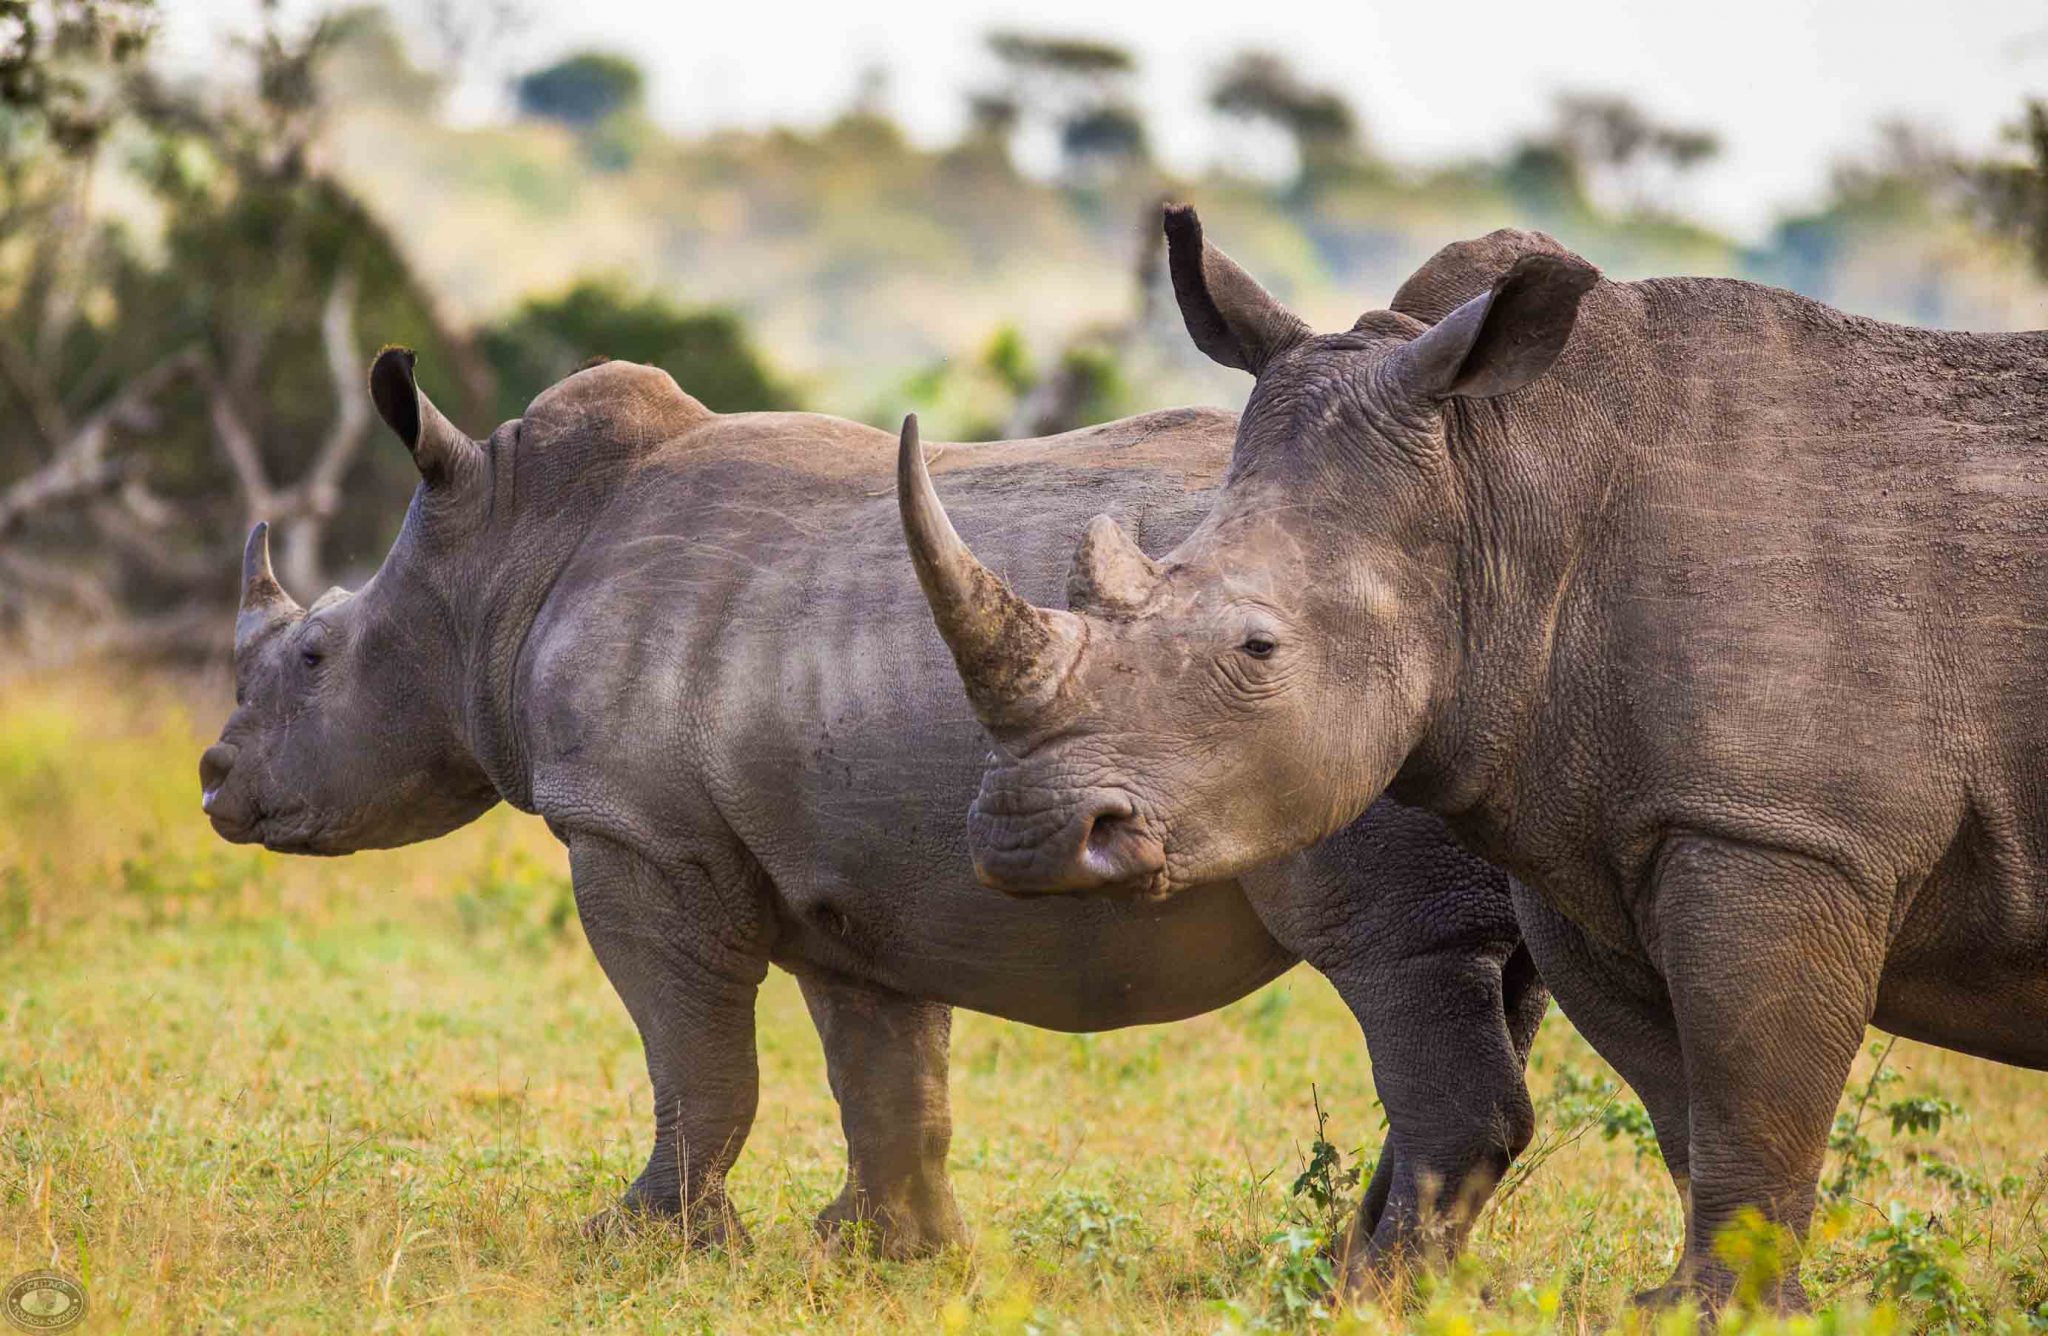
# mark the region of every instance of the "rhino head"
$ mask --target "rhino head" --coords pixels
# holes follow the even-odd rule
[[[378,572],[356,593],[334,590],[303,608],[280,585],[270,565],[267,524],[255,524],[245,546],[234,649],[236,708],[200,763],[203,809],[222,838],[285,852],[336,854],[427,839],[468,822],[495,803],[497,795],[460,736],[462,674],[449,595],[460,582],[460,553],[488,501],[489,468],[484,449],[449,423],[416,387],[412,352],[388,348],[373,365],[369,387],[380,414],[411,452],[422,477],[399,537]]]
[[[1224,487],[1211,514],[1180,546],[1155,562],[1109,518],[1097,517],[1079,545],[1065,611],[1030,606],[977,561],[947,521],[908,422],[899,457],[899,507],[919,578],[978,715],[996,742],[968,823],[978,877],[1016,894],[1106,889],[1161,894],[1228,877],[1314,842],[1349,823],[1436,741],[1465,652],[1472,555],[1485,549],[1486,501],[1450,445],[1452,420],[1542,377],[1563,348],[1596,270],[1566,253],[1523,254],[1493,284],[1430,325],[1398,311],[1371,312],[1345,333],[1318,336],[1205,239],[1192,209],[1166,214],[1171,274],[1189,333],[1208,356],[1256,376]]]

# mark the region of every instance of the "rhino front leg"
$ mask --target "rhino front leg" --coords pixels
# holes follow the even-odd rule
[[[948,1078],[951,1008],[829,976],[807,973],[799,976],[802,991],[822,1041],[848,1147],[848,1171],[843,1191],[818,1217],[819,1234],[838,1242],[860,1237],[887,1258],[925,1256],[968,1241],[952,1192],[946,1164],[951,1135]]]
[[[678,1221],[693,1247],[744,1242],[745,1232],[726,1197],[725,1178],[745,1142],[756,1112],[759,1085],[753,1010],[767,960],[732,946],[712,876],[700,865],[666,872],[617,842],[576,833],[569,839],[575,898],[584,930],[605,973],[627,1007],[643,1042],[653,1094],[656,1133],[648,1162],[617,1207],[589,1222],[594,1231],[654,1219]]]
[[[1810,1304],[1797,1275],[1797,1248],[1810,1222],[1828,1133],[1846,1079],[1874,1010],[1891,909],[1879,896],[1864,896],[1836,867],[1789,852],[1689,834],[1668,840],[1656,868],[1650,939],[1666,979],[1684,1055],[1690,1107],[1690,1172],[1685,1249],[1672,1289],[1693,1292],[1712,1310],[1726,1302],[1741,1280],[1717,1254],[1716,1241],[1751,1210],[1782,1232],[1781,1272],[1756,1298],[1781,1310],[1805,1310]]]

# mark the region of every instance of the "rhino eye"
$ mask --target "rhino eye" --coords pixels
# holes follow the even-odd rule
[[[309,646],[300,650],[300,657],[303,665],[310,669],[318,666],[322,660],[323,654],[319,648]]]
[[[1242,652],[1255,659],[1263,660],[1268,658],[1275,652],[1277,645],[1272,639],[1263,636],[1255,635],[1246,639],[1240,647]]]

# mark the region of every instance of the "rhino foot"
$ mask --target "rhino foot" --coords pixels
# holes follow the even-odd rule
[[[1702,1272],[1689,1272],[1683,1265],[1665,1284],[1636,1293],[1631,1300],[1636,1308],[1657,1311],[1671,1310],[1690,1303],[1698,1309],[1703,1329],[1714,1327],[1720,1313],[1736,1301],[1737,1280],[1721,1266]],[[1811,1300],[1797,1276],[1787,1276],[1755,1295],[1741,1295],[1742,1306],[1777,1315],[1798,1315],[1812,1312]]]
[[[657,1232],[680,1239],[688,1248],[706,1250],[743,1249],[750,1241],[747,1231],[723,1195],[697,1201],[686,1213],[677,1202],[648,1199],[629,1190],[619,1203],[590,1217],[581,1228],[586,1238],[601,1241],[631,1238]]]
[[[948,1187],[941,1186],[937,1192],[920,1193],[901,1201],[879,1202],[867,1194],[845,1191],[816,1217],[815,1228],[831,1253],[862,1252],[894,1261],[928,1257],[969,1243],[969,1235]]]

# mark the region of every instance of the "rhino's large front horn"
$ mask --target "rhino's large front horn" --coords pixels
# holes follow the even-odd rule
[[[1037,608],[1014,593],[1001,578],[982,565],[958,536],[935,491],[923,456],[915,414],[905,418],[900,439],[897,488],[901,519],[917,574],[939,629],[952,652],[972,705],[983,723],[994,731],[1023,726],[1050,704],[1084,641],[1084,624],[1074,614]]]
[[[257,522],[248,536],[243,557],[241,600],[236,624],[235,649],[240,654],[271,627],[290,618],[299,611],[299,606],[282,588],[275,576],[269,554],[267,522]]]

